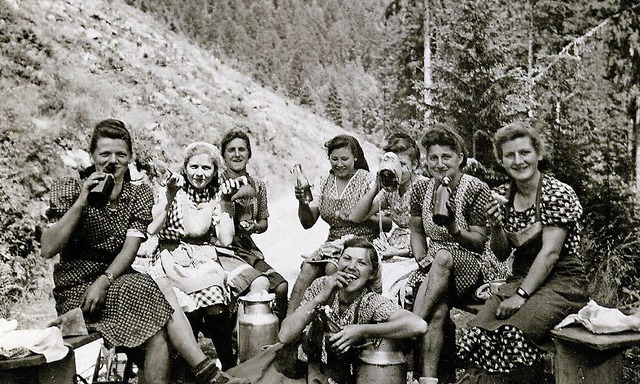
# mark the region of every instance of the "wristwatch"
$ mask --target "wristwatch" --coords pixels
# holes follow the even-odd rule
[[[518,287],[516,291],[516,294],[526,300],[531,296],[521,287]]]
[[[103,275],[106,276],[110,284],[112,284],[114,280],[114,275],[113,273],[105,272],[104,271]]]

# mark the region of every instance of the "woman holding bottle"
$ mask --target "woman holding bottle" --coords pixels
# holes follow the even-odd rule
[[[429,329],[422,339],[420,366],[421,383],[436,382],[445,334],[445,326],[449,321],[449,310],[451,306],[466,299],[483,281],[480,259],[487,239],[486,212],[483,207],[490,199],[490,191],[485,183],[460,171],[465,159],[464,141],[451,127],[440,125],[428,130],[422,138],[422,145],[426,150],[427,166],[432,179],[417,182],[413,187],[410,204],[411,220],[411,245],[414,256],[421,268],[409,280],[409,285],[420,284],[416,294],[413,312],[428,322]]]
[[[300,222],[305,229],[311,228],[320,217],[330,225],[329,234],[326,243],[303,262],[300,272],[293,287],[288,308],[288,313],[293,312],[299,304],[305,289],[319,276],[333,274],[337,269],[337,260],[342,249],[342,244],[347,237],[360,236],[373,241],[378,235],[378,221],[375,217],[359,224],[349,220],[349,216],[353,208],[368,189],[373,180],[361,146],[355,137],[347,135],[338,135],[325,143],[331,168],[329,174],[321,178],[315,186],[313,200],[310,202],[303,186],[296,186],[295,193],[299,202],[298,209],[298,215]]]
[[[224,268],[225,260],[217,253],[215,245],[227,245],[231,243],[234,235],[233,210],[233,197],[238,191],[227,182],[219,186],[218,175],[221,163],[219,150],[209,143],[195,142],[186,147],[181,173],[171,174],[166,181],[166,187],[161,188],[158,201],[153,210],[153,220],[148,229],[149,234],[158,234],[159,241],[154,260],[149,272],[159,283],[166,280],[181,293],[181,303],[188,315],[195,331],[202,331],[204,335],[211,338],[223,368],[227,369],[235,365],[232,341],[233,316],[230,310],[231,294],[237,295],[248,290],[257,292],[269,285],[266,278],[245,263],[246,268],[239,269],[239,273],[228,279]]]
[[[145,355],[143,371],[146,383],[168,383],[170,344],[192,368],[197,383],[244,383],[245,381],[232,378],[220,371],[213,360],[205,355],[197,344],[185,315],[180,309],[172,291],[165,295],[148,275],[135,272],[131,267],[139,247],[146,237],[148,224],[152,221],[151,210],[154,198],[148,185],[131,181],[129,165],[133,157],[131,134],[120,120],[109,119],[99,122],[94,128],[90,145],[90,153],[93,166],[81,175],[81,179],[67,178],[58,181],[52,186],[48,214],[51,223],[43,231],[41,252],[46,259],[60,253],[60,261],[55,267],[54,273],[56,310],[60,315],[76,307],[82,308],[89,328],[98,331],[109,345],[144,349]],[[91,191],[107,177],[113,177],[112,191],[105,191],[104,205],[90,206],[88,197]]]

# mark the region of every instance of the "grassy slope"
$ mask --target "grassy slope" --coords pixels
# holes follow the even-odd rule
[[[131,126],[139,159],[146,165],[178,161],[184,144],[197,140],[217,142],[224,131],[235,126],[248,129],[254,142],[254,156],[249,167],[253,173],[267,182],[271,201],[290,198],[292,181],[288,171],[294,162],[300,162],[311,178],[327,171],[328,165],[322,143],[343,130],[262,87],[181,36],[171,32],[160,22],[121,1],[73,0],[21,0],[18,9],[11,9],[4,0],[0,0],[0,94],[4,95],[0,108],[0,178],[10,181],[0,191],[9,199],[17,233],[30,231],[40,223],[46,200],[48,187],[55,178],[76,172],[60,160],[65,152],[75,148],[87,148],[91,125],[104,118],[117,117]],[[372,144],[363,143],[371,163],[380,153]],[[12,258],[12,249],[8,242],[0,246],[3,255]],[[280,215],[272,209],[272,218]],[[295,215],[283,223],[295,221]],[[49,289],[49,284],[44,284],[43,292]]]

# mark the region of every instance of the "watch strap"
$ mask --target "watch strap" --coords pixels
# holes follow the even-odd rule
[[[530,296],[522,287],[518,287],[516,291],[516,294],[521,297],[525,299],[525,300],[529,298]]]

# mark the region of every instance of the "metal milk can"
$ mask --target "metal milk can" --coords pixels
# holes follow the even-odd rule
[[[383,338],[378,346],[373,344],[369,346],[361,352],[357,372],[357,384],[405,384],[407,380],[408,365],[405,355],[401,350],[402,340],[387,339]]]
[[[239,298],[240,304],[238,311],[238,355],[239,363],[247,360],[264,350],[264,347],[274,344],[278,341],[279,321],[272,311],[271,304],[275,298],[275,294],[263,292],[258,294],[247,295]]]

